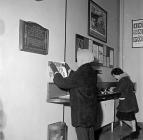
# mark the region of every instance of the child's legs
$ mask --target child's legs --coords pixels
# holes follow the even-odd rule
[[[122,126],[122,122],[126,123],[126,124],[132,128],[132,131],[136,131],[136,120],[135,113],[133,112],[117,112],[116,117],[117,115],[117,117],[120,121],[120,126]]]
[[[134,120],[131,121],[132,125],[132,131],[136,131],[136,121]]]

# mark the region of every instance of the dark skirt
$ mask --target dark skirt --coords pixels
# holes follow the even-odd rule
[[[116,115],[119,120],[131,121],[137,119],[135,117],[135,113],[133,112],[120,112],[118,111]]]

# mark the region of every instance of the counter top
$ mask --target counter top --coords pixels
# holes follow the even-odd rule
[[[56,97],[52,97],[54,98],[48,99],[49,104],[50,103],[54,103],[59,104],[70,105],[70,96],[68,93],[67,95]],[[102,101],[104,101],[114,99],[118,99],[120,97],[120,93],[116,92],[109,94],[98,94],[97,97],[99,102]]]
[[[98,100],[101,101],[109,100],[114,99],[118,99],[119,98],[121,94],[119,92],[115,92],[111,94],[104,94],[106,95],[102,94],[99,94],[98,96]]]

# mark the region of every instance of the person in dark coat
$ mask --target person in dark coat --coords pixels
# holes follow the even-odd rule
[[[68,77],[64,78],[62,76],[58,71],[55,65],[52,62],[50,65],[51,68],[55,74],[53,79],[55,84],[59,87],[63,89],[69,90],[70,95],[71,115],[72,123],[73,127],[75,127],[78,140],[95,140],[94,133],[94,128],[96,124],[97,108],[97,86],[96,88],[97,82],[97,77],[98,71],[94,68],[95,64],[93,61],[94,61],[94,57],[92,53],[89,50],[85,49],[81,49],[77,51],[77,63],[79,67],[76,71],[71,71]],[[67,71],[71,70],[70,69],[68,65],[66,64]]]
[[[113,70],[112,68],[111,74],[118,82],[117,87],[115,88],[111,88],[109,89],[115,92],[120,92],[121,94],[120,98],[119,99],[119,104],[117,108],[117,113],[116,115],[118,119],[125,122],[132,127],[132,133],[129,135],[123,138],[123,139],[132,138],[137,138],[139,134],[138,128],[135,115],[139,110],[135,93],[135,88],[134,84],[131,80],[128,74],[123,71],[122,69],[118,68],[114,68]]]

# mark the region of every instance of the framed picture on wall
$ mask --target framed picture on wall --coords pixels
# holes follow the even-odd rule
[[[107,41],[107,12],[93,1],[91,0],[89,0],[88,5],[88,32],[89,36],[91,36],[97,39],[106,43]]]
[[[49,54],[48,53],[49,36],[49,30],[34,22],[21,20],[19,22],[19,46],[21,51],[23,51],[35,53],[45,55]]]

